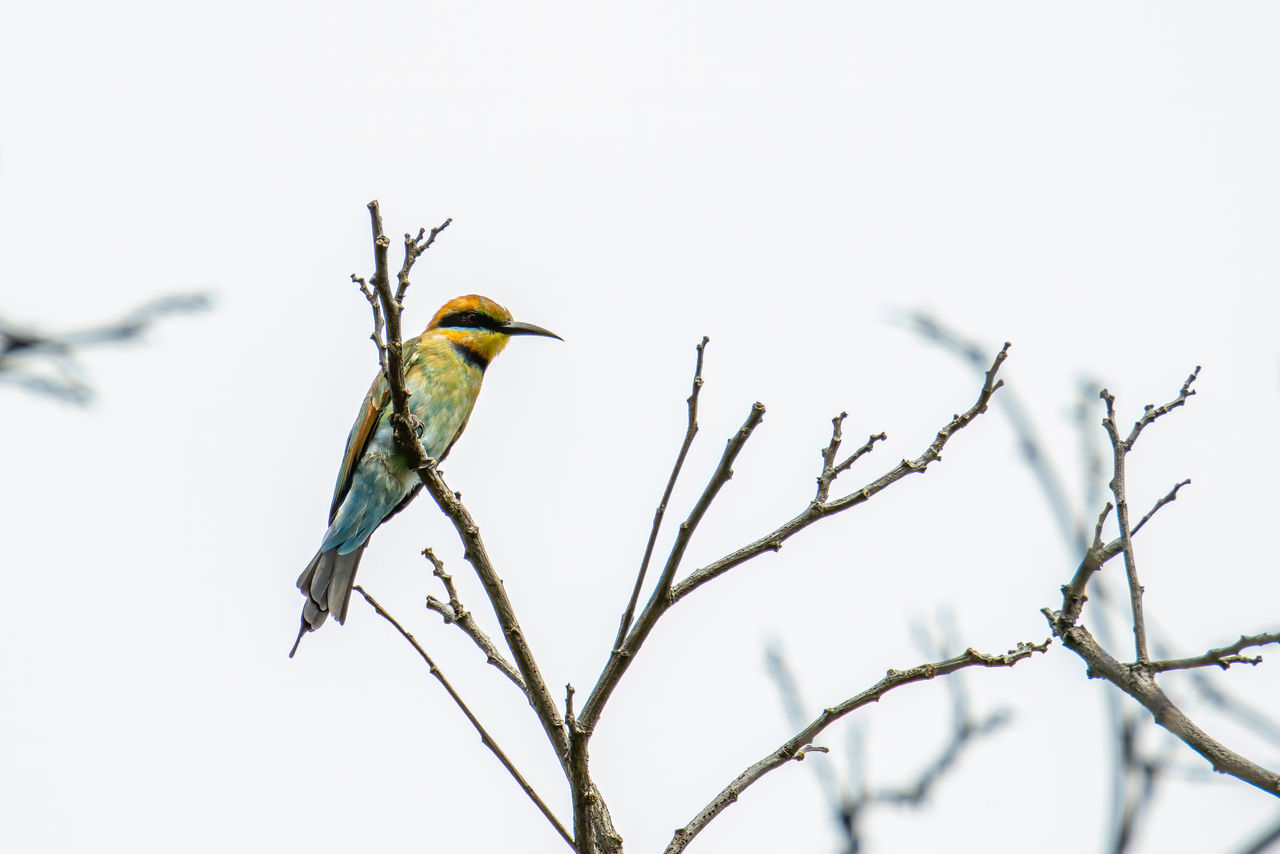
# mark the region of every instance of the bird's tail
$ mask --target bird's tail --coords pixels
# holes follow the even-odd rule
[[[356,573],[365,545],[361,545],[349,554],[340,554],[337,549],[318,552],[299,577],[296,585],[307,598],[302,612],[300,629],[294,645],[289,654],[292,659],[302,638],[307,632],[319,629],[331,612],[341,625],[345,620]]]

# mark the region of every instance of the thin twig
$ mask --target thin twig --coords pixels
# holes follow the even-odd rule
[[[807,726],[773,752],[749,767],[726,787],[686,825],[675,832],[665,854],[677,854],[685,850],[689,842],[730,805],[736,801],[746,789],[766,774],[794,760],[803,759],[805,746],[811,744],[814,738],[836,720],[863,706],[879,701],[884,694],[902,685],[927,680],[971,666],[994,667],[1009,667],[1037,652],[1045,652],[1049,641],[1040,644],[1019,643],[1016,648],[1003,655],[985,655],[972,649],[945,661],[921,665],[905,671],[889,670],[886,676],[869,689],[825,710]]]
[[[351,279],[357,286],[371,307],[373,318],[374,329],[370,336],[370,340],[374,343],[378,354],[379,366],[383,376],[388,376],[387,350],[384,335],[385,326],[382,313],[379,306],[379,296],[368,284],[365,278],[352,273]]]
[[[1106,403],[1106,416],[1102,422],[1113,447],[1113,475],[1109,484],[1115,500],[1117,519],[1129,586],[1136,660],[1140,665],[1149,661],[1148,644],[1142,601],[1143,590],[1138,578],[1127,504],[1125,466],[1127,455],[1143,430],[1158,418],[1182,405],[1195,393],[1191,386],[1201,369],[1197,366],[1184,382],[1176,399],[1157,407],[1148,405],[1140,419],[1136,422],[1127,438],[1121,440],[1115,420],[1115,397],[1104,388],[1099,395]]]
[[[592,732],[609,697],[639,648],[652,630],[659,618],[674,601],[671,584],[688,545],[697,526],[721,488],[732,476],[732,465],[751,434],[762,420],[765,410],[763,403],[756,402],[741,428],[729,439],[719,464],[686,520],[681,524],[665,566],[652,595],[623,644],[615,649],[583,708],[580,724],[585,731]]]
[[[422,553],[433,566],[433,575],[440,579],[450,600],[444,603],[432,596],[426,598],[426,607],[440,614],[445,623],[455,624],[466,634],[485,655],[487,663],[494,666],[518,687],[527,696],[527,688],[517,669],[505,658],[475,621],[471,613],[460,601],[451,575],[445,571],[443,562],[437,558],[431,549],[427,547]]]
[[[494,568],[476,523],[459,498],[444,481],[433,461],[425,459],[416,470],[427,490],[453,525],[464,545],[464,556],[470,562],[486,592],[529,694],[529,699],[560,761],[565,765],[568,760],[568,736],[562,720],[530,649],[501,579]]]
[[[1061,535],[1068,548],[1074,551],[1080,544],[1082,523],[1073,509],[1062,480],[1044,444],[1039,438],[1029,412],[1015,388],[1010,387],[1002,395],[1000,409],[1008,419],[1015,433],[1018,452],[1029,467],[1039,484]],[[982,370],[987,366],[987,353],[976,342],[947,327],[935,318],[924,312],[916,311],[905,315],[906,325],[923,338],[951,351],[972,367]]]
[[[418,257],[433,245],[438,235],[452,223],[452,218],[448,218],[440,225],[432,228],[428,234],[422,227],[415,238],[408,233],[404,234],[404,260],[398,275],[398,286],[395,297],[398,305],[402,308],[403,299],[410,284],[409,274]]]
[[[480,736],[483,744],[490,750],[566,842],[573,848],[573,838],[546,804],[518,770],[462,699],[431,658],[413,636],[370,595],[359,584],[352,589],[361,594],[380,616],[387,620],[414,649],[427,665],[431,674],[444,688],[451,698],[464,714]]]
[[[620,649],[630,627],[665,511],[684,461],[698,431],[697,416],[698,397],[703,383],[702,371],[704,351],[709,339],[705,335],[696,348],[696,362],[691,394],[687,400],[688,410],[688,422],[686,434],[659,504],[655,512],[654,520],[636,581],[628,605],[620,622],[618,634],[613,646],[615,650]]]
[[[1174,485],[1170,492],[1157,501],[1153,508],[1132,528],[1131,535],[1136,534],[1155,514],[1159,510],[1164,506],[1176,500],[1178,493],[1181,488],[1190,484],[1191,479],[1185,479]]]
[[[993,733],[1010,720],[1010,714],[1002,709],[976,720],[970,710],[968,697],[962,675],[958,673],[945,681],[952,700],[952,720],[947,744],[909,783],[898,787],[870,786],[866,780],[866,765],[861,750],[856,748],[851,760],[852,792],[841,786],[830,762],[811,763],[842,836],[842,850],[848,854],[860,851],[859,820],[873,805],[887,803],[917,806],[925,802],[931,791],[959,759],[962,752],[978,738]],[[786,711],[788,724],[796,729],[803,727],[807,719],[797,683],[780,648],[772,645],[767,651],[766,662]],[[917,626],[917,644],[926,655],[945,655],[945,647],[955,647],[954,643],[935,642],[923,626]],[[850,733],[850,740],[858,738],[858,733]]]
[[[835,460],[842,441],[842,427],[848,412],[842,412],[832,419],[832,437],[827,447],[821,451],[823,462],[822,471],[817,479],[817,489],[814,500],[821,504],[828,500],[831,485],[840,474],[847,470],[859,459],[872,451],[876,442],[887,440],[887,434],[883,432],[869,436],[868,441],[841,463],[837,464]]]
[[[985,381],[975,404],[963,413],[956,415],[938,433],[933,443],[915,460],[903,460],[891,470],[862,488],[841,498],[821,503],[814,501],[800,514],[768,534],[729,554],[693,572],[673,587],[672,598],[676,602],[712,579],[768,551],[777,552],[787,539],[820,519],[860,504],[907,476],[924,472],[930,464],[941,459],[941,452],[948,440],[985,411],[994,392],[1004,384],[996,379],[996,374],[1007,357],[1010,345],[1006,343],[985,374]]]
[[[1261,656],[1254,657],[1240,656],[1240,652],[1247,648],[1266,645],[1280,642],[1280,632],[1246,636],[1242,635],[1239,640],[1227,646],[1211,649],[1199,656],[1151,662],[1144,665],[1144,669],[1152,673],[1190,669],[1209,666],[1217,666],[1225,670],[1232,664],[1245,664],[1256,665],[1262,662]]]

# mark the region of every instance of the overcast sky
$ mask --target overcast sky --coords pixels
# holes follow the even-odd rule
[[[360,600],[287,659],[302,602],[293,583],[319,543],[347,430],[376,367],[367,306],[347,277],[372,269],[366,202],[379,198],[391,234],[455,220],[418,267],[405,318],[415,332],[448,297],[482,292],[566,340],[517,339],[492,367],[470,427],[443,469],[477,518],[549,684],[589,688],[605,661],[682,430],[695,341],[709,334],[700,434],[668,517],[682,519],[753,400],[769,410],[687,555],[690,570],[769,530],[806,506],[833,415],[847,409],[850,438],[887,430],[889,441],[840,481],[851,490],[924,448],[940,426],[977,396],[978,374],[894,319],[923,308],[994,352],[1013,341],[1007,373],[1077,501],[1084,492],[1072,412],[1081,376],[1116,392],[1125,424],[1203,364],[1196,398],[1145,434],[1130,464],[1130,500],[1143,510],[1183,477],[1194,481],[1137,544],[1149,616],[1179,655],[1277,627],[1275,426],[1280,410],[1276,232],[1280,229],[1280,12],[1266,3],[365,3],[71,3],[15,7],[0,34],[0,315],[53,331],[98,322],[165,293],[211,292],[211,312],[167,321],[140,343],[85,358],[97,399],[81,409],[0,384],[5,613],[0,625],[0,831],[11,851],[566,851],[399,637]],[[954,613],[953,647],[995,652],[1048,635],[1042,615],[1075,567],[998,406],[949,445],[942,463],[697,592],[664,619],[607,709],[592,743],[593,770],[630,852],[656,852],[731,778],[792,734],[763,663],[767,643],[782,643],[814,713],[929,655],[914,646],[912,624]],[[968,751],[925,809],[877,811],[867,826],[870,851],[1097,852],[1108,826],[1103,691],[1070,652],[1059,647],[1012,670],[967,673],[974,711],[1012,710],[1012,723]],[[430,544],[454,572],[464,600],[496,635],[492,616],[447,524],[423,499],[375,536],[359,579],[419,636],[536,786],[568,821],[563,779],[526,705],[455,629],[420,607],[435,585],[417,551]],[[809,762],[847,769],[848,721],[823,736],[832,753],[778,770],[718,819],[690,851],[827,851],[837,844]],[[1277,814],[1278,802],[1233,780],[1207,780],[1204,763],[1184,749],[1137,850],[1231,852]],[[874,784],[905,783],[944,743],[950,698],[941,682],[903,688],[860,716]],[[1261,708],[1280,709],[1280,655],[1272,663],[1208,676]],[[1209,731],[1275,769],[1280,750],[1209,714]]]

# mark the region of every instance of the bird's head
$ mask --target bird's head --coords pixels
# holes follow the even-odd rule
[[[506,345],[512,335],[533,335],[550,337],[562,340],[557,334],[536,325],[514,321],[509,311],[495,301],[481,295],[468,295],[454,298],[441,307],[428,325],[427,332],[436,331],[461,348],[483,369]]]

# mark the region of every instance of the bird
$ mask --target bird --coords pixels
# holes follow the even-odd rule
[[[331,612],[340,625],[345,620],[358,564],[372,534],[381,524],[407,506],[421,488],[421,481],[394,444],[390,387],[381,371],[367,393],[348,436],[331,503],[328,526],[319,548],[296,582],[305,599],[298,636],[288,657],[293,658],[304,635],[322,626]],[[442,305],[420,336],[403,341],[403,370],[410,412],[426,455],[438,462],[445,458],[465,428],[479,393],[485,370],[513,336],[541,336],[564,340],[553,332],[530,323],[516,322],[506,308],[489,298],[473,294],[454,298]]]

